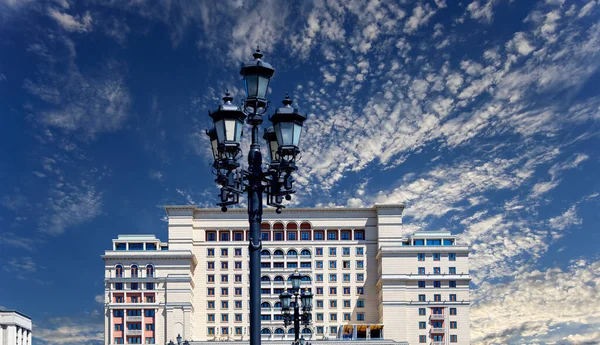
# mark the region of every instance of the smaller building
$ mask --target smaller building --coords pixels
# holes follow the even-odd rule
[[[0,345],[32,345],[32,323],[31,318],[15,310],[0,310]]]

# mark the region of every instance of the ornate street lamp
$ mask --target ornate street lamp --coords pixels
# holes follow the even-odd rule
[[[293,323],[294,325],[295,345],[303,344],[304,338],[300,338],[300,323],[306,326],[311,323],[311,315],[313,294],[307,289],[302,292],[300,289],[302,275],[295,271],[290,277],[292,285],[291,289],[289,288],[279,296],[281,303],[281,308],[285,327]],[[290,310],[292,297],[294,298],[294,313],[292,314]],[[302,312],[300,311],[299,298],[301,302]]]
[[[179,333],[176,339],[177,340],[177,344],[180,345],[181,345],[182,339],[181,335]]]
[[[296,163],[300,153],[299,143],[302,127],[306,117],[300,115],[298,109],[292,107],[292,100],[286,95],[282,107],[278,108],[270,118],[273,125],[265,130],[263,138],[267,141],[270,162],[267,168],[263,170],[259,138],[259,130],[270,103],[267,98],[269,83],[275,71],[270,64],[262,60],[263,55],[257,47],[253,60],[242,64],[240,72],[244,79],[246,95],[241,108],[232,103],[233,99],[228,91],[217,111],[209,112],[215,127],[207,131],[214,159],[213,166],[217,183],[221,188],[219,205],[224,213],[228,206],[239,203],[239,196],[247,191],[248,212],[250,233],[249,243],[250,269],[250,345],[260,345],[261,335],[260,305],[261,301],[260,288],[260,265],[261,237],[260,228],[263,210],[263,193],[267,196],[266,204],[276,208],[276,213],[281,213],[284,207],[283,200],[290,200],[295,191],[293,187],[295,180],[292,175],[297,169]],[[244,122],[251,126],[251,145],[248,154],[248,169],[241,168],[238,161],[241,157],[240,140],[243,133]]]

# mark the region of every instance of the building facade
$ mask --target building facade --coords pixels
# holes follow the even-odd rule
[[[29,317],[15,310],[0,310],[0,345],[32,345],[32,322]]]
[[[402,226],[403,205],[377,205],[371,208],[310,208],[286,209],[282,215],[265,209],[262,226],[261,279],[261,332],[263,340],[275,343],[294,339],[293,327],[283,327],[278,295],[291,285],[287,278],[296,270],[304,275],[302,287],[314,293],[312,324],[302,330],[302,336],[315,344],[328,340],[385,341],[406,344],[469,344],[469,296],[468,247],[456,242],[456,237],[445,231],[423,231],[410,234]],[[191,206],[168,206],[168,242],[162,242],[152,235],[120,235],[103,256],[105,264],[105,297],[106,305],[105,344],[164,344],[180,335],[191,342],[228,341],[247,341],[249,330],[249,265],[247,241],[249,235],[246,209],[232,209],[225,213],[217,209],[201,209]]]

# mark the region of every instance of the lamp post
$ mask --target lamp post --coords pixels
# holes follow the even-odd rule
[[[239,196],[247,191],[248,214],[250,234],[249,243],[250,271],[250,345],[260,345],[261,333],[260,306],[261,302],[260,285],[261,269],[260,265],[261,237],[260,229],[263,210],[263,192],[267,198],[267,205],[275,207],[278,214],[282,212],[284,198],[289,201],[294,191],[293,186],[294,180],[292,173],[297,169],[296,162],[300,151],[298,146],[303,122],[307,119],[292,107],[292,101],[287,94],[282,107],[278,108],[270,119],[273,125],[264,134],[269,152],[270,164],[263,170],[259,139],[259,130],[270,103],[266,98],[269,82],[275,71],[270,64],[262,60],[263,55],[257,47],[253,60],[243,64],[240,73],[244,79],[246,95],[241,108],[232,103],[233,99],[228,91],[216,111],[208,113],[214,123],[214,128],[206,132],[210,140],[214,160],[213,165],[217,183],[220,187],[220,202],[216,204],[220,206],[222,211],[226,212],[228,206],[239,203]],[[238,162],[241,156],[240,140],[243,130],[244,121],[251,126],[251,145],[248,154],[248,168],[243,170]]]
[[[294,344],[299,345],[304,345],[304,338],[300,338],[300,322],[305,326],[311,324],[311,316],[313,295],[308,289],[301,292],[300,287],[302,276],[296,270],[291,276],[292,288],[284,292],[279,296],[282,307],[281,307],[284,320],[284,324],[287,328],[293,321],[295,338]],[[290,313],[292,296],[294,299],[294,314]],[[301,302],[302,313],[300,313],[300,306],[298,303],[298,298],[300,298]]]

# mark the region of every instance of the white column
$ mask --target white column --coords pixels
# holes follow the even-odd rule
[[[32,345],[32,331],[29,331],[28,334],[28,345]]]
[[[145,310],[147,309],[142,308],[141,331],[142,329],[141,336],[141,343],[144,344],[145,344]],[[141,296],[143,298],[144,296],[143,292]]]

